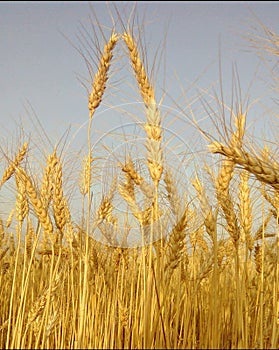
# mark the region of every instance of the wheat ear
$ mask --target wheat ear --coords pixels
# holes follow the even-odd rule
[[[27,215],[29,211],[29,206],[27,197],[26,192],[26,185],[25,181],[18,176],[16,176],[17,193],[16,202],[16,218],[19,222],[21,224]]]
[[[130,157],[129,157],[126,162],[122,167],[122,171],[128,176],[127,179],[127,185],[130,180],[131,180],[140,188],[144,195],[148,198],[153,198],[154,196],[154,191],[153,189],[135,169],[133,162]],[[129,176],[129,181],[128,179]]]
[[[34,209],[37,216],[45,231],[52,235],[53,232],[53,228],[51,220],[47,212],[42,203],[42,202],[37,193],[31,179],[30,178],[22,168],[18,167],[17,166],[16,172],[20,179],[25,182],[26,190],[28,196]]]
[[[170,270],[174,270],[177,266],[179,263],[186,244],[185,239],[185,230],[188,224],[188,219],[189,221],[188,214],[188,208],[186,208],[183,214],[172,230],[168,241],[167,252],[167,256],[166,267],[170,269]]]
[[[215,141],[209,145],[209,149],[211,153],[218,153],[223,155],[238,164],[251,173],[261,182],[271,185],[274,189],[279,190],[279,164],[275,163],[276,162],[271,163],[256,156],[253,156],[241,149],[236,147],[228,147],[224,145],[219,142]]]
[[[240,210],[240,223],[244,237],[240,237],[243,241],[245,240],[247,246],[250,251],[252,251],[254,242],[251,234],[252,220],[252,212],[250,194],[250,189],[248,183],[249,177],[249,173],[245,170],[241,173],[240,177],[241,181],[239,187]]]
[[[57,162],[56,150],[54,150],[53,154],[49,155],[47,158],[47,162],[46,166],[44,170],[40,195],[42,202],[46,210],[48,209],[53,193],[53,176],[54,172]]]
[[[91,152],[89,152],[89,154],[84,157],[82,164],[82,170],[80,174],[79,183],[79,187],[80,193],[84,196],[88,193],[88,189],[90,188],[92,180],[91,170],[92,166],[91,166],[94,159],[92,156]]]
[[[65,198],[63,193],[62,176],[62,165],[58,157],[57,156],[56,163],[54,177],[53,199],[53,203],[54,217],[57,228],[62,232],[63,229],[67,221],[67,220],[66,210],[68,214],[69,212],[69,208],[67,211],[67,202]]]
[[[14,173],[16,168],[22,161],[27,153],[28,145],[27,143],[24,143],[21,150],[18,153],[15,158],[6,169],[4,172],[4,173],[0,182],[0,188],[2,187],[4,183],[10,179],[10,178]]]
[[[106,83],[108,79],[108,73],[113,55],[113,50],[118,40],[118,37],[114,32],[104,47],[103,53],[100,59],[97,73],[95,75],[92,85],[92,89],[88,99],[88,103],[89,113],[90,119],[92,119],[94,113],[100,104],[106,87]]]
[[[158,186],[163,170],[163,158],[161,146],[162,135],[161,118],[155,99],[154,89],[149,80],[142,62],[134,39],[131,34],[125,32],[122,37],[128,47],[132,66],[137,80],[140,92],[146,107],[146,123],[144,127],[147,135],[146,145],[147,153],[148,167],[150,175],[156,187]]]

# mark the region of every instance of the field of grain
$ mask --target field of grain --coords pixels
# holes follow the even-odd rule
[[[143,48],[133,27],[123,22],[121,31],[112,28],[109,36],[95,36],[96,67],[84,56],[92,80],[88,94],[88,119],[86,141],[87,146],[79,171],[78,191],[80,195],[79,220],[73,217],[69,192],[65,187],[70,175],[64,163],[64,152],[55,147],[44,160],[43,169],[35,171],[29,139],[17,145],[17,151],[2,158],[5,165],[0,182],[1,191],[8,185],[12,188],[14,207],[10,214],[0,219],[0,348],[50,348],[54,349],[97,348],[115,349],[169,348],[173,349],[200,348],[279,348],[279,242],[278,238],[279,194],[279,164],[276,160],[276,149],[267,144],[262,148],[245,136],[249,112],[238,97],[229,109],[230,119],[228,123],[215,113],[211,123],[216,126],[214,137],[196,124],[197,129],[207,141],[208,147],[205,151],[215,159],[215,168],[200,160],[203,176],[198,170],[189,180],[190,188],[183,188],[176,177],[176,171],[167,161],[163,119],[160,102],[156,97],[156,80],[149,77],[143,57]],[[111,67],[118,64],[113,53],[118,46],[130,63],[129,72],[133,77],[141,99],[145,120],[141,127],[144,134],[143,154],[127,153],[119,160],[115,178],[95,176],[96,157],[91,138],[94,116],[102,102],[104,94],[109,94],[109,82]],[[278,56],[279,36],[266,30],[262,39],[251,42]],[[97,202],[92,186],[107,179],[106,190]],[[217,102],[221,111],[226,108],[220,98]],[[137,234],[136,244],[130,238]],[[98,159],[97,165],[106,160]]]

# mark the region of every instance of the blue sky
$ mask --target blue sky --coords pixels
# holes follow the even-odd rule
[[[275,32],[279,34],[279,2],[248,2],[244,1],[234,2],[173,2],[137,2],[137,10],[139,21],[144,17],[145,42],[148,54],[148,63],[150,68],[157,49],[163,53],[159,70],[155,76],[157,99],[165,94],[164,105],[172,110],[174,115],[178,116],[183,108],[188,113],[192,109],[197,120],[205,118],[206,114],[200,101],[194,98],[198,95],[210,100],[210,95],[219,90],[219,64],[221,58],[223,87],[226,103],[230,104],[232,88],[232,66],[237,65],[243,97],[249,89],[249,102],[256,101],[248,117],[249,125],[255,125],[256,130],[268,138],[270,132],[266,126],[272,116],[267,107],[276,108],[272,100],[274,93],[270,91],[271,82],[269,69],[273,66],[267,55],[262,61],[253,49],[248,47],[247,36],[261,32],[258,20]],[[1,93],[0,114],[1,140],[2,148],[10,151],[17,148],[17,138],[20,134],[20,125],[24,125],[24,134],[34,139],[34,148],[39,147],[42,152],[50,153],[52,149],[50,145],[38,136],[43,130],[36,131],[40,123],[47,134],[52,145],[56,144],[70,126],[67,147],[74,152],[86,145],[86,127],[88,119],[87,94],[78,77],[89,78],[84,61],[73,46],[81,44],[78,38],[83,26],[90,32],[90,2],[0,2],[0,89]],[[119,57],[112,65],[113,75],[103,104],[112,105],[120,102],[134,103],[139,100],[135,81],[127,60],[123,56],[123,45],[117,48]],[[94,141],[102,134],[118,126],[122,123],[135,120],[131,116],[120,111],[103,109],[94,116],[93,129],[99,132]],[[166,117],[166,128],[173,129],[177,137],[194,146],[199,144],[197,132],[180,120],[172,123],[172,113]],[[111,22],[110,11],[115,14],[112,3],[98,2],[91,2],[99,22],[108,38]],[[133,3],[127,2],[114,2],[123,17],[131,11]],[[123,30],[117,23],[117,31]],[[33,114],[38,116],[37,122]],[[108,93],[113,90],[113,96]]]
[[[14,129],[14,121],[26,115],[25,107],[28,99],[46,129],[55,137],[59,137],[69,124],[79,124],[88,117],[86,92],[77,79],[78,74],[87,75],[84,62],[81,57],[63,36],[61,32],[76,44],[78,44],[77,35],[82,23],[85,27],[90,28],[90,11],[88,2],[0,2],[0,89],[1,93],[0,120],[2,127],[9,127],[9,132]],[[185,90],[189,89],[191,83],[201,76],[197,83],[200,88],[206,89],[219,80],[218,63],[220,48],[222,61],[224,85],[228,88],[228,95],[231,91],[231,72],[233,63],[237,63],[242,87],[244,92],[255,75],[259,60],[252,51],[244,52],[246,42],[240,36],[252,32],[252,27],[256,22],[250,9],[255,13],[264,24],[276,31],[278,27],[279,2],[188,2],[139,2],[136,7],[140,18],[145,14],[147,44],[152,61],[152,47],[157,48],[163,40],[167,30],[167,37],[165,51],[165,72],[166,89],[173,99],[178,99],[180,94],[177,78]],[[109,26],[111,24],[106,2],[92,2],[100,23]],[[259,78],[253,85],[251,92],[254,98],[261,97],[267,88]],[[157,79],[157,95],[161,96],[160,88],[163,83],[162,74]],[[120,9],[126,4],[115,2]]]

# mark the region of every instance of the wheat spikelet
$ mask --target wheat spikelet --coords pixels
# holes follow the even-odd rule
[[[214,242],[216,241],[217,223],[217,220],[218,210],[217,208],[213,214],[213,212],[211,209],[208,213],[208,214],[205,219],[204,222],[206,230],[213,243]]]
[[[80,192],[84,197],[88,192],[88,190],[90,187],[92,179],[91,172],[91,166],[94,159],[92,156],[91,152],[83,159],[82,170],[80,175],[79,188]]]
[[[167,256],[166,267],[170,269],[170,270],[174,270],[178,265],[185,247],[185,230],[188,224],[188,208],[186,208],[183,214],[177,223],[172,230],[169,237],[167,248]]]
[[[40,193],[40,197],[45,208],[47,210],[49,206],[53,193],[53,176],[56,165],[58,160],[56,154],[56,150],[54,150],[53,154],[49,155],[47,158],[47,162],[46,167],[45,167],[43,176],[41,189]]]
[[[198,194],[201,206],[203,217],[204,215],[204,222],[206,230],[212,241],[213,243],[215,240],[215,235],[217,227],[217,218],[218,212],[217,208],[214,214],[210,205],[204,189],[198,177],[197,177],[192,182],[192,183]]]
[[[146,107],[146,123],[144,127],[147,135],[146,143],[148,167],[150,175],[156,187],[157,186],[161,178],[163,170],[163,158],[161,146],[162,134],[160,110],[159,112],[155,99],[154,89],[150,83],[138,51],[137,46],[133,38],[129,33],[125,32],[122,36],[129,50],[131,63],[138,83],[140,92]]]
[[[218,175],[216,187],[220,194],[225,193],[227,193],[229,189],[229,185],[232,178],[235,166],[235,164],[233,160],[223,160],[222,165]],[[232,147],[241,147],[245,130],[246,114],[242,113],[238,113],[235,118],[235,123],[236,129],[234,133],[232,134],[228,144]]]
[[[129,156],[126,162],[122,167],[122,170],[128,177],[125,178],[128,180],[126,182],[127,186],[133,186],[130,182],[128,178],[129,177],[141,190],[146,197],[149,198],[153,198],[154,194],[154,190],[152,188],[136,170],[134,166],[133,162]]]
[[[141,185],[141,184],[144,180],[138,173],[135,169],[132,161],[129,157],[127,161],[124,166],[123,164],[122,171],[129,175],[129,177],[133,180],[136,185]]]
[[[6,169],[4,172],[4,173],[0,182],[0,188],[2,187],[4,183],[10,179],[10,178],[14,173],[17,166],[21,163],[25,156],[28,148],[28,144],[26,143],[24,143],[21,150],[18,153],[15,158]]]
[[[21,180],[25,182],[26,186],[26,191],[38,218],[44,229],[47,233],[52,234],[53,232],[53,228],[51,220],[48,214],[43,205],[41,200],[38,195],[30,178],[25,172],[22,168],[18,167],[16,170],[17,174],[20,178]]]
[[[229,185],[233,175],[234,167],[235,166],[234,162],[228,160],[224,160],[222,163],[222,165],[220,171],[219,171],[216,183],[217,195],[218,196],[226,195],[228,193],[229,189]]]
[[[138,51],[137,46],[133,38],[129,33],[125,32],[122,36],[122,37],[126,44],[129,50],[132,66],[135,73],[140,90],[144,103],[148,106],[152,103],[153,103],[155,99],[154,90],[150,83]]]
[[[218,202],[222,209],[226,219],[227,223],[227,229],[229,233],[233,239],[236,245],[240,237],[240,230],[239,230],[237,217],[235,213],[234,208],[233,202],[229,190],[229,185],[233,175],[235,164],[232,160],[223,160],[222,165],[217,177],[215,185],[216,187],[216,191]],[[236,138],[237,133],[234,133],[235,139],[232,136],[231,143],[241,142]]]
[[[218,244],[217,255],[217,263],[220,268],[223,264],[224,259],[226,254],[225,243],[225,241],[223,240],[219,240]]]
[[[48,322],[46,328],[46,337],[49,338],[53,331],[56,325],[58,320],[59,320],[59,313],[57,309],[49,316]]]
[[[231,195],[230,196],[229,186],[234,173],[235,163],[235,159],[227,159],[223,161],[216,180],[215,183],[216,191],[218,202],[222,209],[224,213],[227,223],[227,229],[236,245],[240,237],[240,231],[236,214],[234,210],[234,207]],[[239,147],[242,145],[245,128],[246,117],[246,113],[238,113],[235,118],[236,131],[232,134],[228,143],[232,147]]]
[[[1,244],[0,246],[2,246],[4,239],[5,235],[4,224],[2,219],[0,217],[0,244]]]
[[[12,222],[14,216],[15,210],[15,208],[12,208],[9,215],[7,220],[6,223],[6,228],[9,228]]]
[[[97,213],[98,220],[99,222],[106,221],[109,223],[114,224],[112,225],[116,224],[117,220],[117,218],[116,218],[112,215],[113,207],[111,199],[109,197],[105,197],[102,201]]]
[[[28,314],[27,325],[28,326],[32,324],[37,318],[38,317],[42,314],[46,304],[47,300],[47,294],[45,291],[44,293],[33,305],[31,309]]]
[[[132,201],[135,201],[135,184],[133,180],[129,174],[125,174],[126,180],[123,184],[121,184],[119,185],[123,187],[122,193],[126,193],[128,194],[128,198],[131,198]]]
[[[228,144],[234,147],[241,147],[242,144],[245,131],[246,117],[247,117],[246,113],[239,112],[235,117],[235,125],[236,129],[234,133],[232,134],[230,139]]]
[[[98,70],[94,78],[92,85],[92,90],[89,95],[88,102],[89,114],[91,120],[94,113],[100,104],[106,87],[106,83],[108,79],[108,73],[113,55],[112,53],[115,46],[118,40],[118,37],[114,32],[104,47],[103,53],[101,58],[100,58]]]
[[[128,187],[123,184],[119,184],[118,189],[119,193],[127,203],[133,215],[139,222],[140,226],[145,226],[149,224],[150,222],[151,208],[147,208],[146,210],[141,210],[136,202],[135,198],[134,193],[131,193]]]
[[[1,261],[5,256],[9,249],[8,247],[6,248],[4,249],[6,250],[1,251],[0,249],[0,263]]]
[[[58,288],[61,283],[61,275],[57,274],[54,279],[52,285],[51,285],[43,291],[41,296],[34,302],[28,314],[27,321],[27,327],[31,326],[33,323],[33,326],[35,334],[39,334],[38,333],[40,326],[40,322],[42,318],[43,313],[47,303],[48,298],[48,294],[50,299],[50,303],[52,303],[54,299],[54,294],[55,292]]]
[[[25,237],[25,241],[26,253],[29,258],[31,255],[33,243],[33,239],[35,238],[35,233],[31,219],[28,217],[26,234]]]
[[[131,207],[132,211],[140,211],[138,210],[138,206],[136,203],[134,191],[131,191],[131,187],[127,185],[127,183],[122,184],[121,182],[118,186],[118,191],[119,193],[122,197],[128,204]]]
[[[166,168],[164,175],[164,180],[167,193],[167,197],[171,207],[173,214],[177,216],[181,215],[181,207],[182,207],[181,203],[181,199],[178,192],[177,187],[174,182],[170,168]]]
[[[54,177],[53,200],[53,205],[54,217],[57,228],[62,232],[63,229],[66,223],[67,218],[65,214],[66,209],[67,205],[66,199],[65,199],[63,194],[62,175],[62,165],[59,159],[57,158],[55,169]],[[68,214],[71,211],[67,210]]]
[[[28,214],[29,210],[29,206],[28,201],[26,194],[26,186],[24,180],[17,176],[16,177],[17,190],[16,205],[16,218],[22,225],[22,223],[24,219]]]
[[[232,178],[233,173],[234,169],[234,163],[230,161],[225,160],[222,165],[220,170],[215,184],[216,188],[216,191],[218,202],[222,209],[227,223],[227,229],[236,244],[238,242],[240,235],[240,231],[236,214],[234,208],[233,201],[230,194],[229,189],[229,184]]]
[[[259,273],[263,272],[262,271],[262,249],[263,251],[262,245],[256,245],[255,248],[254,255],[256,270]]]
[[[200,226],[199,228],[193,231],[194,232],[190,234],[190,240],[191,244],[195,251],[200,248],[201,248],[203,253],[207,253],[209,249],[206,241],[204,238],[204,230],[203,226]],[[214,241],[214,235],[212,238],[212,241]]]
[[[144,128],[147,130],[146,126],[148,125],[149,129],[153,129],[157,132],[147,132],[147,138],[146,143],[147,155],[148,167],[150,175],[156,187],[157,186],[161,178],[163,171],[163,155],[161,147],[161,137],[162,136],[158,137],[158,128],[161,132],[161,128],[160,123],[161,122],[160,113],[156,105],[155,100],[153,104],[148,105],[146,112],[147,112],[147,123]]]
[[[238,224],[238,220],[235,212],[233,202],[231,197],[228,193],[226,196],[221,196],[219,200],[219,202],[221,206],[225,216],[227,223],[227,228],[228,232],[236,244],[238,243],[240,236],[240,229]]]
[[[279,165],[273,161],[273,163],[263,160],[256,156],[252,156],[243,150],[239,148],[233,147],[228,147],[216,141],[209,145],[210,153],[218,153],[223,155],[238,164],[251,173],[261,182],[271,185],[274,189],[279,190]]]
[[[136,219],[138,219],[139,222],[141,226],[146,226],[152,224],[150,223],[154,221],[155,220],[151,218],[153,213],[152,207],[147,207],[147,208],[143,210],[139,210],[138,212],[134,211],[133,214]]]
[[[241,237],[242,241],[246,240],[245,241],[250,252],[253,248],[253,239],[251,234],[252,220],[252,212],[250,194],[250,189],[248,183],[249,178],[249,174],[247,171],[243,171],[240,176],[241,181],[239,187],[240,210],[240,223],[244,237]]]
[[[15,252],[15,241],[14,234],[10,234],[9,237],[9,248],[10,256],[13,256]]]

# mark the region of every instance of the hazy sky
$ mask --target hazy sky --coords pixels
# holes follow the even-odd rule
[[[88,117],[86,92],[76,77],[80,74],[88,77],[83,59],[61,33],[78,45],[78,34],[83,24],[90,31],[90,11],[88,2],[9,2],[0,2],[0,89],[1,93],[0,116],[1,127],[13,130],[15,121],[27,114],[25,109],[28,100],[44,126],[54,136],[53,143],[69,125],[81,124]],[[162,78],[157,77],[157,86],[158,96],[162,95],[160,89],[164,87],[174,99],[178,99],[181,93],[178,82],[186,91],[196,79],[200,77],[197,82],[199,89],[207,89],[219,79],[218,65],[219,49],[222,57],[224,86],[231,92],[231,73],[233,63],[237,63],[242,88],[245,93],[252,79],[257,80],[253,84],[251,92],[252,98],[262,97],[265,92],[266,86],[260,71],[257,79],[255,75],[259,61],[252,49],[245,50],[247,43],[241,36],[253,32],[252,27],[256,25],[256,19],[252,12],[267,26],[278,33],[279,2],[188,2],[138,2],[137,11],[140,19],[144,17],[147,45],[152,61],[154,52],[152,48],[157,49],[167,32],[165,54],[161,66],[165,76],[165,86]],[[91,2],[102,25],[111,26],[108,5],[113,13],[113,6],[103,2]],[[125,2],[114,2],[120,10],[124,14]],[[132,75],[126,66],[123,75]],[[129,3],[126,13],[133,7]]]
[[[144,23],[145,35],[141,32],[148,54],[148,65],[151,69],[157,49],[162,55],[157,58],[161,69],[155,74],[156,88],[156,95],[159,100],[165,93],[164,104],[174,110],[178,103],[180,107],[173,113],[178,115],[182,109],[188,112],[191,108],[197,120],[204,118],[206,114],[200,100],[194,99],[197,95],[202,96],[207,100],[215,91],[219,92],[219,64],[221,60],[223,85],[226,103],[230,103],[232,88],[232,68],[236,64],[244,97],[250,86],[249,101],[257,101],[252,109],[248,119],[250,123],[257,122],[266,133],[264,126],[270,116],[266,111],[266,106],[272,106],[272,97],[276,97],[270,90],[270,77],[268,55],[263,61],[248,44],[247,36],[262,34],[258,20],[275,32],[279,34],[279,2],[248,2],[244,1],[236,2],[175,2],[171,2],[137,2],[138,23]],[[71,127],[69,138],[72,149],[81,144],[86,145],[86,127],[88,119],[87,92],[77,77],[81,77],[84,83],[89,77],[84,60],[73,46],[81,44],[80,38],[86,28],[88,38],[92,32],[90,16],[94,19],[88,2],[10,2],[0,2],[0,87],[1,95],[0,112],[1,144],[4,149],[11,144],[16,148],[16,138],[19,134],[20,125],[24,124],[26,136],[35,137],[38,146],[48,153],[52,151],[51,147],[38,141],[36,129],[40,122],[53,145],[57,143],[67,129]],[[108,89],[113,95],[107,92],[104,103],[134,103],[139,100],[135,81],[129,65],[123,54],[125,50],[122,44],[117,47],[116,54],[117,58],[112,65],[112,77]],[[114,16],[118,32],[122,31],[114,6],[109,2],[91,2],[99,22],[103,26],[105,35],[108,39],[112,24],[110,11]],[[102,114],[96,113],[93,126],[97,130],[109,131],[113,127],[117,127],[123,118],[127,121],[119,111],[110,110]],[[125,22],[132,9],[134,2],[114,2]],[[189,128],[175,125],[178,137],[187,138],[189,144],[197,142],[195,136],[191,131],[185,136]],[[167,127],[171,129],[171,119],[166,119]],[[38,118],[39,122],[35,120],[34,113]]]

